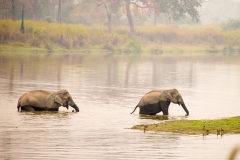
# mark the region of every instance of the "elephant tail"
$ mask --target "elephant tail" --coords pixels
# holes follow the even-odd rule
[[[129,114],[131,114],[135,112],[135,111],[138,106],[136,106],[132,113]]]

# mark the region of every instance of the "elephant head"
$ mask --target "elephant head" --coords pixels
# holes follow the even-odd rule
[[[67,90],[63,89],[64,90],[61,90],[55,93],[54,97],[54,101],[62,106],[66,107],[68,110],[68,105],[72,106],[76,111],[77,112],[79,112],[79,108],[78,107],[74,102],[71,96]]]
[[[166,90],[166,99],[171,102],[177,104],[181,105],[185,112],[186,112],[186,116],[190,115],[189,114],[189,112],[185,105],[185,104],[181,95],[178,91],[177,89],[172,89],[170,90]]]

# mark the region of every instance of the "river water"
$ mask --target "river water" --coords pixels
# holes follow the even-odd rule
[[[240,136],[227,134],[220,137],[213,135],[202,137],[201,134],[192,136],[179,134],[146,132],[128,129],[134,125],[141,124],[156,123],[163,120],[162,113],[158,114],[157,119],[153,119],[139,116],[137,108],[134,114],[130,114],[142,96],[147,92],[154,89],[178,89],[181,94],[190,113],[189,117],[184,117],[185,113],[183,109],[175,104],[170,104],[168,119],[212,119],[235,116],[239,116],[240,110],[240,55],[206,54],[197,55],[193,54],[165,55],[119,55],[64,53],[0,53],[0,84],[1,88],[0,95],[0,159],[8,160],[45,159],[63,160],[68,159],[182,159],[227,159],[232,148],[240,142]],[[71,109],[61,107],[59,112],[17,112],[17,100],[24,92],[39,89],[54,91],[62,89],[67,89],[80,109],[80,113],[73,113]]]

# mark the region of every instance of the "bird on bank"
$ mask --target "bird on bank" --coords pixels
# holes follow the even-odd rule
[[[224,133],[224,130],[225,129],[221,128],[221,138]]]
[[[217,130],[217,136],[220,135],[220,130]]]
[[[204,133],[202,134],[207,135],[209,134],[209,130],[204,128],[206,127],[204,125],[203,128]]]
[[[147,126],[145,124],[144,129],[144,134],[146,132]]]

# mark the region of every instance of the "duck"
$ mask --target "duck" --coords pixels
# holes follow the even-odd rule
[[[210,134],[209,133],[209,130],[206,130],[206,135]]]
[[[145,124],[144,129],[144,134],[146,132],[147,126]]]
[[[209,134],[209,130],[204,128],[206,127],[204,125],[203,128],[203,132],[204,130],[207,136]],[[205,134],[204,133],[204,135],[205,135]]]
[[[221,138],[223,134],[224,133],[224,129],[222,127],[221,130]]]
[[[220,130],[217,130],[217,136],[220,135]]]

